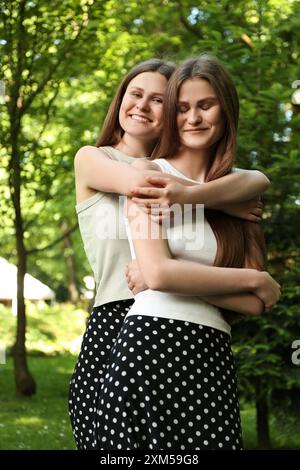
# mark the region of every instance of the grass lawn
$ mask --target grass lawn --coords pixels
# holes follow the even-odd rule
[[[0,396],[0,449],[12,450],[16,449],[37,450],[54,450],[75,449],[68,413],[68,400],[67,396],[70,378],[77,358],[71,355],[62,355],[53,357],[29,357],[29,366],[37,382],[39,392],[31,398],[16,398],[12,370],[13,364],[10,356],[6,365],[0,365],[0,381],[1,385]],[[271,429],[274,448],[300,448],[299,441],[300,433],[288,435],[276,426],[273,418],[271,418]],[[256,448],[255,414],[252,408],[242,410],[242,419],[245,448]]]
[[[29,367],[37,382],[38,390],[36,396],[25,398],[16,398],[12,369],[13,364],[9,357],[6,365],[0,365],[0,382],[1,386],[0,393],[0,449],[13,450],[13,449],[54,450],[75,449],[68,413],[68,389],[70,379],[77,357],[68,355],[52,357],[29,357]]]

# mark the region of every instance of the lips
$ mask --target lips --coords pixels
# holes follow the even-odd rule
[[[144,123],[148,122],[152,122],[148,117],[136,114],[132,114],[130,115],[131,119],[132,119],[138,122],[142,122]]]
[[[191,129],[187,129],[183,131],[185,132],[197,132],[201,131],[208,130],[208,128],[193,128]]]

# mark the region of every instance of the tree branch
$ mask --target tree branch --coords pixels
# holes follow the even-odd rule
[[[50,111],[53,104],[58,95],[60,86],[59,82],[55,90],[53,95],[49,100],[45,109],[45,119],[41,129],[37,137],[32,143],[32,145],[29,151],[32,155],[34,153],[39,144],[40,140],[46,129],[50,119]]]
[[[35,91],[28,95],[27,99],[24,103],[22,111],[24,112],[27,111],[37,95],[41,93],[61,64],[68,54],[76,44],[76,40],[77,41],[83,29],[84,24],[83,21],[80,25],[79,31],[76,36],[73,40],[69,42],[69,47],[64,48],[61,52],[60,56],[54,65],[50,69],[48,73],[40,83]]]
[[[78,224],[77,222],[74,226],[61,236],[49,244],[41,248],[36,248],[29,250],[27,250],[27,255],[31,255],[38,252],[44,251],[54,246],[58,243],[62,241],[65,237],[66,236],[70,235],[73,232],[78,228]]]

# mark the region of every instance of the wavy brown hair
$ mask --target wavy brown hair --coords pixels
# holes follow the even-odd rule
[[[236,151],[236,147],[239,112],[239,104],[238,95],[233,81],[224,66],[213,56],[207,54],[203,54],[197,58],[187,60],[178,66],[169,81],[164,99],[163,126],[163,134],[152,154],[152,158],[171,157],[177,153],[180,147],[180,142],[177,124],[178,99],[180,88],[186,80],[198,78],[207,80],[215,90],[221,106],[225,123],[223,135],[215,145],[213,154],[206,172],[205,181],[208,182],[229,174],[232,170]],[[265,269],[266,251],[263,233],[259,224],[232,217],[220,211],[205,209],[205,215],[217,239],[217,252],[214,262],[215,266],[244,268],[243,267],[253,268],[261,270]]]
[[[141,62],[128,72],[128,74],[123,79],[118,88],[110,106],[96,143],[96,147],[105,146],[113,146],[119,143],[125,131],[121,127],[119,121],[119,112],[123,97],[130,82],[138,75],[145,72],[155,72],[159,73],[169,80],[175,69],[174,63],[164,61],[159,59],[154,58]]]

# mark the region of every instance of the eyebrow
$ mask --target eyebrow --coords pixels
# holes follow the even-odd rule
[[[146,91],[142,88],[137,86],[132,86],[127,89],[131,90],[129,89],[135,89],[141,91]],[[157,92],[153,92],[150,94],[154,95],[158,95],[163,96],[163,93]]]
[[[201,104],[202,102],[209,101],[216,101],[219,99],[215,96],[211,96],[207,97],[197,101],[197,104]],[[178,101],[178,104],[190,104],[186,101]]]

